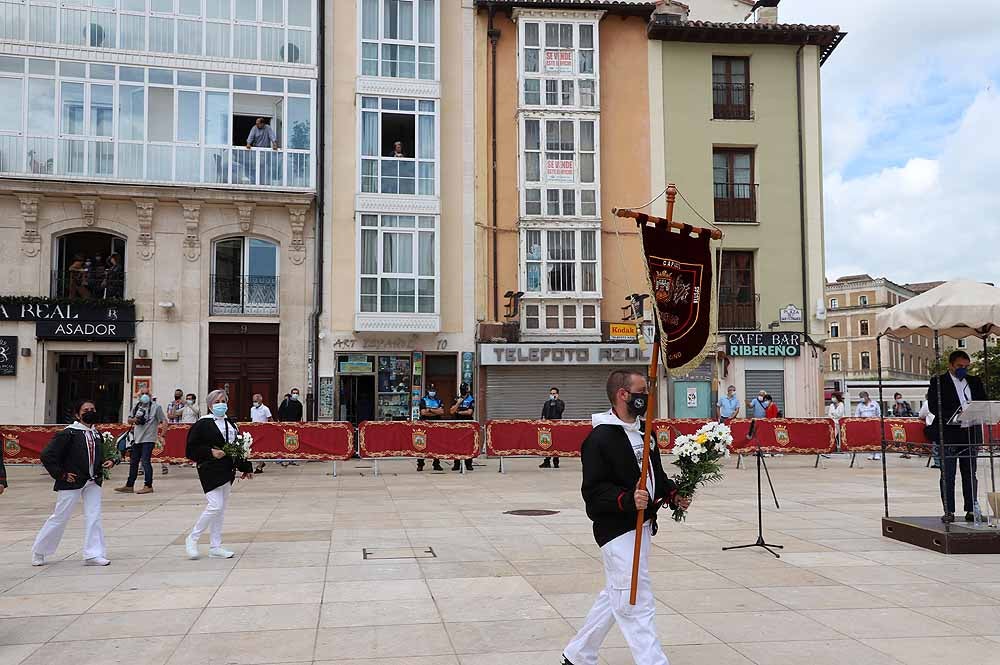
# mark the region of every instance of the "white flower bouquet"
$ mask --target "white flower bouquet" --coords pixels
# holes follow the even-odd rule
[[[674,441],[673,453],[677,459],[672,463],[679,468],[681,473],[673,477],[679,497],[692,497],[699,486],[722,480],[722,460],[729,456],[729,447],[734,443],[730,428],[724,424],[712,421],[701,427],[695,434],[678,436]],[[685,519],[686,511],[679,507],[673,511],[673,519],[678,522]]]
[[[104,431],[101,435],[102,456],[104,461],[112,460],[116,464],[121,463],[121,454],[117,446],[117,438],[113,435]],[[102,466],[102,474],[103,480],[109,480],[111,476],[111,470]]]
[[[236,462],[248,460],[252,454],[253,438],[248,432],[242,432],[236,436],[233,442],[225,444],[222,449],[224,453],[232,458]]]

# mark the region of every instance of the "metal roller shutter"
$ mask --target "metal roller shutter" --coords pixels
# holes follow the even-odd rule
[[[525,366],[521,367],[490,367],[487,373],[487,418],[492,419],[538,419],[551,386],[557,387],[566,406],[563,419],[589,419],[592,414],[610,409],[606,394],[606,380],[613,368],[604,366],[564,367],[556,366]],[[634,367],[639,371],[645,373],[646,367]]]
[[[785,415],[784,388],[784,370],[745,370],[745,393],[746,399],[756,399],[758,391],[762,390],[771,395],[781,412]]]

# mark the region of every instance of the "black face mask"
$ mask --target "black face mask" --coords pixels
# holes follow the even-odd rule
[[[630,393],[627,405],[629,413],[636,417],[640,417],[646,414],[648,403],[648,393]]]
[[[80,421],[85,424],[90,425],[96,424],[100,421],[98,415],[95,410],[81,413]]]

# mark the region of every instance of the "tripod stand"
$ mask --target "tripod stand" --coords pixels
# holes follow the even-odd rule
[[[761,445],[756,433],[756,421],[751,421],[748,436],[748,440],[756,442],[757,478],[758,537],[755,543],[736,546],[724,547],[723,551],[735,550],[756,547],[760,547],[766,550],[777,558],[781,556],[771,548],[783,549],[783,545],[768,544],[763,537],[761,468],[763,468],[777,509],[780,509],[774,488],[761,449]]]

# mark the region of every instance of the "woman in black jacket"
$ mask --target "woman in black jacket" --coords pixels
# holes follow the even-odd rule
[[[45,469],[55,480],[54,489],[57,493],[56,507],[39,532],[32,547],[32,566],[44,565],[46,557],[53,555],[57,549],[76,504],[82,499],[84,516],[84,540],[81,552],[85,565],[106,566],[111,562],[107,559],[101,520],[101,487],[103,480],[102,468],[111,468],[115,463],[111,460],[104,460],[101,435],[94,426],[98,421],[96,408],[92,400],[81,400],[74,408],[75,422],[54,436],[41,453],[41,461]]]
[[[200,419],[189,429],[186,446],[186,456],[197,464],[198,474],[208,504],[185,541],[187,555],[192,559],[199,559],[198,540],[207,529],[210,533],[209,558],[232,558],[235,552],[222,548],[222,534],[225,509],[238,469],[243,479],[252,478],[253,468],[249,460],[236,461],[223,451],[224,444],[233,442],[239,433],[236,423],[227,417],[228,405],[228,396],[224,390],[213,390],[207,397],[208,414]]]

